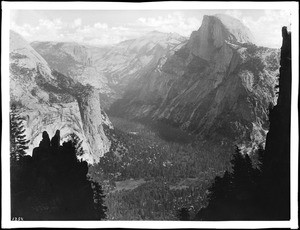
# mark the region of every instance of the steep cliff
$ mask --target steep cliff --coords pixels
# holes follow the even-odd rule
[[[204,16],[203,19],[202,24],[198,31],[194,31],[191,35],[189,43],[189,49],[197,56],[206,60],[210,60],[216,48],[217,49],[223,47],[226,42],[236,44],[251,43],[255,42],[253,36],[248,28],[243,25],[240,21],[236,19],[226,15],[216,15],[214,16]]]
[[[46,60],[50,67],[65,75],[70,77],[74,80],[79,82],[84,85],[88,84],[100,90],[102,106],[106,106],[108,102],[107,98],[114,93],[108,85],[108,81],[104,74],[99,67],[94,64],[107,51],[107,47],[100,48],[96,47],[90,47],[85,45],[81,45],[76,43],[60,42],[32,42],[31,46]]]
[[[54,134],[55,130],[60,129],[62,140],[66,139],[70,133],[76,133],[83,142],[83,147],[85,151],[84,158],[90,163],[97,162],[102,155],[109,150],[110,143],[103,131],[102,124],[105,123],[110,127],[112,127],[107,117],[101,110],[100,105],[99,91],[91,86],[84,86],[76,81],[50,68],[46,61],[17,33],[11,31],[10,36],[10,88],[11,102],[18,103],[21,107],[21,113],[25,118],[26,135],[30,142],[28,151],[31,152],[33,147],[37,145],[39,141],[38,135],[43,131],[47,131],[50,135]],[[83,111],[90,111],[88,113]]]
[[[216,15],[214,16],[204,16],[202,24],[198,31],[193,32],[188,42],[165,58],[161,58],[156,65],[141,75],[138,80],[127,86],[125,96],[111,107],[111,111],[117,114],[126,114],[131,118],[150,118],[156,120],[161,120],[192,132],[205,139],[212,139],[218,141],[232,141],[244,147],[253,147],[244,145],[250,141],[256,144],[264,142],[265,137],[268,126],[268,106],[275,103],[275,95],[274,88],[279,65],[279,50],[255,46],[249,29],[236,19],[229,16]]]
[[[290,183],[291,177],[290,173],[291,163],[290,158],[292,154],[299,154],[296,152],[291,152],[290,146],[291,130],[291,85],[292,81],[291,54],[291,33],[287,31],[287,27],[282,27],[282,33],[283,41],[282,43],[280,65],[279,86],[279,94],[276,106],[270,110],[270,114],[269,118],[270,122],[270,128],[267,135],[264,161],[263,186],[266,197],[265,202],[265,206],[268,210],[268,216],[270,219],[283,220],[290,220]]]

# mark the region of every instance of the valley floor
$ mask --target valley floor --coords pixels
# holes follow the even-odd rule
[[[89,173],[92,178],[102,184],[106,195],[105,202],[108,209],[107,214],[108,220],[176,220],[178,211],[183,208],[187,208],[190,212],[190,217],[193,218],[194,214],[202,207],[206,205],[206,201],[207,189],[216,175],[222,174],[227,168],[229,164],[230,152],[223,147],[216,147],[208,142],[204,143],[199,143],[191,136],[175,128],[164,124],[155,123],[143,123],[135,121],[131,121],[118,117],[110,117],[115,129],[112,131],[106,128],[106,133],[112,141],[111,150],[101,159],[100,163],[89,168]]]

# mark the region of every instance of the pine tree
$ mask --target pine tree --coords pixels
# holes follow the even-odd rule
[[[232,171],[230,172],[226,171],[223,177],[217,176],[211,187],[209,189],[209,196],[208,194],[209,205],[205,208],[199,211],[195,219],[206,220],[242,220],[251,219],[255,214],[255,201],[256,177],[255,170],[252,165],[252,162],[248,154],[242,154],[238,146],[235,153],[231,161],[232,167]]]
[[[79,161],[76,157],[76,149],[71,141],[65,142],[57,148],[49,145],[40,145],[45,142],[46,137],[49,144],[49,136],[43,134],[43,139],[38,147],[34,148],[33,153],[36,157],[27,156],[23,157],[13,165],[11,172],[11,215],[14,217],[21,216],[26,220],[100,220],[106,217],[105,213],[107,209],[104,204],[104,197],[102,189],[100,185],[93,182],[87,177],[88,169],[88,165],[86,161]]]
[[[96,216],[98,220],[104,219],[106,218],[106,214],[107,208],[104,204],[104,199],[105,195],[103,193],[102,187],[96,182],[91,181],[92,189],[93,189],[94,199],[94,208],[96,212]]]
[[[28,181],[31,177],[30,173],[28,169],[31,168],[30,161],[31,160],[27,161],[29,156],[25,156],[26,152],[24,151],[28,148],[27,144],[30,142],[26,140],[24,133],[25,133],[25,129],[23,123],[24,119],[19,115],[18,105],[12,102],[10,110],[10,167],[11,175],[10,173],[11,197],[11,216],[13,217],[22,216],[24,209],[23,203],[27,198],[26,194],[32,184]]]
[[[15,162],[20,160],[20,158],[25,156],[26,152],[24,151],[28,148],[27,144],[29,143],[29,140],[26,140],[25,129],[23,124],[24,118],[20,116],[16,105],[12,103],[11,107],[10,116],[10,151],[11,161]]]
[[[248,154],[242,154],[239,148],[237,147],[236,146],[236,151],[231,162],[233,171],[232,174],[232,181],[235,186],[237,190],[244,189],[247,187],[251,186],[253,181],[253,174],[254,170],[252,166],[252,162]]]
[[[190,216],[189,209],[187,208],[182,208],[178,210],[177,214],[177,218],[182,221],[186,221],[190,220]]]
[[[84,149],[83,151],[82,144],[83,140],[80,139],[77,134],[73,133],[72,132],[69,136],[70,139],[73,144],[74,148],[75,147],[77,157],[78,156],[82,156],[84,153]]]

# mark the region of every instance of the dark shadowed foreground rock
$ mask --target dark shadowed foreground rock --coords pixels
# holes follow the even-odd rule
[[[91,181],[87,179],[88,167],[87,161],[79,161],[76,157],[75,145],[71,142],[65,142],[60,146],[59,129],[54,136],[50,141],[47,132],[43,132],[43,138],[38,147],[34,148],[32,157],[28,156],[24,157],[12,167],[12,216],[21,217],[25,220],[99,220],[105,217],[105,210],[104,206],[99,208],[94,202],[94,198],[95,192]]]
[[[264,175],[263,182],[267,199],[266,200],[266,205],[269,209],[270,219],[289,220],[290,218],[290,182],[291,178],[290,171],[290,165],[291,163],[290,158],[291,154],[299,154],[296,152],[291,152],[290,146],[291,114],[291,84],[292,80],[291,67],[291,33],[287,31],[287,27],[283,27],[282,30],[283,41],[281,51],[279,83],[279,95],[277,104],[270,112],[269,121],[270,119],[270,129],[267,135],[265,154]]]

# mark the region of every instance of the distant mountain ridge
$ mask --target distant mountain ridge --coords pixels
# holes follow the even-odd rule
[[[139,38],[124,41],[114,46],[101,48],[82,45],[75,43],[39,42],[35,42],[31,43],[34,49],[49,63],[51,67],[68,76],[79,81],[83,84],[89,84],[100,89],[103,107],[108,108],[113,101],[122,97],[123,92],[130,81],[134,81],[143,72],[148,70],[151,66],[156,65],[157,61],[166,55],[187,39],[175,33],[164,33],[157,31],[152,31]]]

